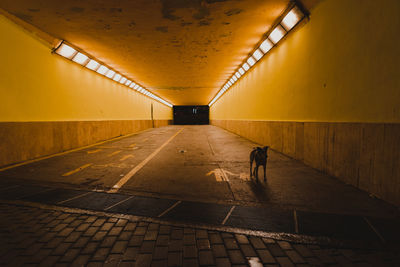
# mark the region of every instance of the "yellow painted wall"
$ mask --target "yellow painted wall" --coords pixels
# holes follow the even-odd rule
[[[224,95],[210,108],[210,118],[216,120],[256,120],[279,121],[315,121],[338,122],[400,122],[400,21],[399,17],[400,1],[396,0],[324,0],[311,13],[310,21],[292,32]]]
[[[51,53],[49,47],[29,33],[0,14],[0,122],[35,121],[82,121],[105,120],[151,120],[151,102],[154,106],[154,119],[161,120],[172,120],[172,109],[160,103],[142,95],[126,87],[101,76],[77,64]]]

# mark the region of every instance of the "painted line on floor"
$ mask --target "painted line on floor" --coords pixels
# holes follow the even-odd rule
[[[129,158],[135,157],[132,155],[126,155],[124,156],[119,160],[122,161],[123,161]]]
[[[163,216],[173,209],[181,203],[183,201],[178,201],[175,203],[170,207],[157,216],[159,218]]]
[[[163,144],[145,159],[134,168],[120,180],[107,192],[112,193],[114,193],[118,191],[126,182],[128,182],[130,178],[131,178],[144,166],[154,157],[173,139],[185,128],[182,128],[178,131]]]
[[[225,224],[229,218],[236,206],[232,206],[230,210],[224,219],[221,224],[224,225],[225,225]]]
[[[92,154],[102,151],[102,149],[94,149],[96,150],[87,151],[87,154]]]
[[[55,204],[62,204],[69,201],[77,199],[89,194],[91,194],[94,192],[88,192],[84,193],[74,197],[61,201],[60,201]]]
[[[369,226],[375,233],[378,237],[383,243],[387,243],[386,242],[384,238],[379,232],[366,217],[363,217],[363,218]]]
[[[64,174],[61,176],[69,176],[78,172],[86,168],[92,166],[90,165],[94,165],[91,163],[87,163],[89,164],[86,164],[78,168]]]
[[[135,197],[133,196],[131,196],[114,204],[104,209],[104,211],[106,211],[125,202]]]
[[[148,131],[150,129],[145,129],[145,130],[121,136],[96,143],[82,147],[74,149],[69,150],[62,152],[46,156],[35,159],[29,160],[22,162],[10,165],[6,167],[0,168],[0,172],[13,168],[25,165],[43,160],[59,156],[68,154],[72,152],[80,151],[91,147],[103,144],[121,139],[136,135],[142,132]]]
[[[115,151],[109,154],[108,157],[110,157],[118,154],[122,151],[120,150],[116,151]]]
[[[298,219],[296,210],[294,208],[293,212],[294,224],[295,229],[295,233],[298,234],[299,232]]]

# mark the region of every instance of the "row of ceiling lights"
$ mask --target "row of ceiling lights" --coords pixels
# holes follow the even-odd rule
[[[278,25],[273,29],[269,35],[259,46],[247,59],[231,77],[222,87],[215,97],[210,101],[209,106],[213,105],[224,93],[252,67],[275,45],[296,25],[299,23],[304,16],[303,12],[295,5],[284,17]]]
[[[100,63],[94,59],[90,57],[68,45],[63,41],[61,43],[55,50],[56,53],[81,65],[121,84],[129,87],[170,107],[172,107],[172,104],[157,96],[147,90],[138,84],[118,73],[105,65]]]

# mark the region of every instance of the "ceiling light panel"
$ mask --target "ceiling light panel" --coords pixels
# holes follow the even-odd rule
[[[77,63],[83,65],[87,62],[88,58],[87,56],[79,52],[73,57],[73,59],[72,60]]]
[[[64,43],[62,43],[56,50],[55,52],[60,55],[66,58],[70,59],[78,52],[73,48]]]
[[[283,28],[282,26],[278,25],[271,33],[269,36],[269,37],[274,44],[278,43],[283,37],[284,36],[286,32]]]
[[[291,30],[303,17],[304,16],[302,12],[300,11],[298,7],[295,6],[293,9],[291,9],[283,19],[281,23],[282,25],[286,30],[287,31]]]
[[[92,59],[87,63],[86,67],[92,70],[96,70],[100,65],[98,62]]]
[[[108,72],[109,69],[105,66],[103,65],[101,65],[97,70],[98,73],[104,75]]]
[[[283,37],[305,17],[304,13],[300,9],[300,8],[294,5],[290,10],[277,25],[271,32],[269,35],[259,46],[253,53],[251,56],[249,56],[238,70],[224,85],[211,101],[210,100],[209,106],[213,105],[225,91],[226,91],[258,61],[267,53],[271,50],[273,46],[279,42]]]
[[[80,52],[76,49],[62,41],[60,45],[56,48],[52,50],[53,52],[85,67],[109,78],[121,84],[131,88],[136,89],[140,88],[140,90],[143,94],[152,98],[172,108],[172,104],[159,97],[155,95],[149,91],[141,87],[132,81],[113,70],[105,65],[100,64],[96,59],[90,58],[84,52]]]

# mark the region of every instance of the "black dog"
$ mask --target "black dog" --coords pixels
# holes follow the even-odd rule
[[[254,148],[252,152],[250,154],[250,177],[255,176],[257,181],[258,181],[258,169],[260,165],[262,165],[264,170],[264,181],[266,181],[266,174],[267,156],[268,158],[267,152],[269,147],[268,146],[262,147],[264,148],[258,147]],[[254,173],[252,170],[252,166],[254,160],[256,164],[256,165],[254,169]]]

